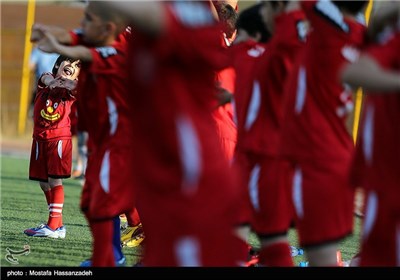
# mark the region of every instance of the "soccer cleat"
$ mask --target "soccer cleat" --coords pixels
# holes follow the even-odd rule
[[[248,248],[248,259],[246,263],[243,265],[246,267],[255,267],[259,266],[259,254],[258,250],[249,245]]]
[[[256,256],[253,257],[248,261],[245,263],[245,267],[255,267],[259,266],[259,258]]]
[[[121,234],[121,243],[127,242],[136,236],[142,233],[143,233],[143,228],[141,223],[140,223],[136,226],[132,227],[128,226]]]
[[[128,241],[122,242],[122,246],[125,247],[129,247],[131,248],[139,246],[144,240],[145,238],[145,236],[143,232],[139,234],[134,236],[130,239]]]
[[[122,256],[121,259],[120,259],[115,262],[115,266],[118,267],[122,267],[126,265],[126,260],[125,256]],[[90,267],[92,266],[91,259],[88,259],[80,263],[80,267]]]
[[[34,228],[26,229],[24,232],[26,235],[36,237],[40,237],[59,238],[65,238],[65,228],[64,228],[64,232],[60,237],[60,232],[62,232],[63,231],[60,226],[60,230],[56,229],[57,230],[51,230],[53,229],[49,228],[47,224],[40,224],[38,227]]]
[[[63,238],[61,239],[65,238],[66,234],[66,230],[65,226],[62,226],[58,228],[57,227],[56,232],[58,232],[59,236],[59,238]]]

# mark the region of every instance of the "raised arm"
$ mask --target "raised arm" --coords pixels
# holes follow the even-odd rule
[[[38,42],[38,46],[42,51],[47,52],[53,52],[58,53],[65,56],[81,60],[81,61],[90,62],[93,60],[93,57],[90,49],[84,46],[70,46],[64,45],[58,42],[55,36],[49,32],[45,32],[42,39]]]
[[[343,82],[347,83],[355,87],[361,87],[366,90],[378,93],[391,92],[395,91],[400,92],[400,72],[395,72],[382,69],[378,63],[371,57],[367,55],[363,55],[356,63],[347,65],[343,70],[341,74],[341,78]]]
[[[114,9],[118,11],[129,20],[134,28],[137,28],[144,32],[155,35],[162,33],[166,25],[166,16],[163,1],[104,1],[105,8]]]
[[[56,40],[62,44],[71,44],[72,42],[72,38],[69,31],[63,28],[57,26],[53,26],[41,24],[39,23],[35,23],[32,27],[31,39],[30,37],[31,42],[35,43],[43,39],[45,33],[49,33],[53,35],[56,39]]]

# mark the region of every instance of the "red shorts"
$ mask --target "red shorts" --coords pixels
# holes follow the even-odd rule
[[[239,199],[237,203],[238,212],[237,213],[238,217],[237,218],[237,224],[240,225],[248,224],[252,224],[253,219],[252,208],[251,204],[248,190],[248,186],[249,170],[251,170],[250,162],[247,154],[241,151],[236,150],[235,155],[233,159],[233,166],[234,170],[238,175],[239,188],[240,194]]]
[[[271,157],[261,156],[249,153],[245,155],[247,162],[245,172],[246,184],[245,186],[247,193],[246,197],[250,199],[253,219],[252,225],[255,232],[262,237],[270,237],[278,235],[286,234],[294,218],[293,209],[290,202],[290,194],[288,191],[291,180],[291,169],[288,162]]]
[[[144,266],[238,266],[238,260],[246,259],[241,254],[240,246],[242,242],[234,233],[235,210],[237,206],[235,202],[238,194],[237,189],[234,185],[233,177],[227,169],[218,169],[204,174],[205,166],[199,182],[196,186],[197,192],[189,195],[180,187],[170,182],[164,182],[164,184],[139,184],[137,194],[139,198],[137,206],[146,236],[146,252],[144,259]],[[166,192],[167,187],[170,191]],[[178,185],[180,181],[178,177]]]
[[[312,246],[325,244],[331,242],[339,241],[353,232],[354,190],[350,185],[349,175],[350,169],[350,160],[327,159],[325,160],[303,161],[295,165],[293,180],[291,191],[292,200],[295,211],[295,220],[301,246]]]
[[[363,221],[363,225],[361,253],[361,257],[360,266],[379,266],[394,267],[399,265],[398,254],[399,242],[400,216],[398,212],[394,209],[380,196],[376,192],[372,191],[366,194],[366,211]]]
[[[54,178],[68,178],[71,176],[72,160],[72,143],[71,139],[64,139],[62,140],[58,140],[43,142],[39,142],[33,139],[32,143],[29,172],[29,179],[43,182],[47,182],[49,177]]]
[[[132,178],[132,165],[129,161],[130,156],[126,156],[129,152],[127,148],[117,147],[110,149],[103,147],[98,147],[89,155],[85,177],[85,183],[82,191],[80,207],[87,217],[93,220],[100,219],[108,219],[131,210],[135,204],[135,191],[132,181],[128,178]]]

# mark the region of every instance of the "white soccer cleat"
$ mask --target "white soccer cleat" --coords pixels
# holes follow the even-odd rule
[[[62,226],[58,228],[57,227],[56,232],[58,232],[59,236],[59,238],[60,238],[64,239],[66,235],[66,230],[65,226]]]
[[[61,230],[53,230],[50,228],[49,228],[47,224],[40,224],[38,227],[34,228],[26,229],[24,232],[26,235],[36,237],[40,237],[59,238],[65,238],[65,227],[64,230],[63,237],[59,235]]]

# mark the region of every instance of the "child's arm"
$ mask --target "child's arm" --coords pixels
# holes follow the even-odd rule
[[[39,48],[43,51],[51,53],[52,52],[58,53],[65,56],[83,61],[90,62],[93,60],[92,52],[89,48],[82,46],[68,46],[61,44],[53,34],[49,32],[45,32],[42,39],[38,43]]]
[[[104,9],[114,9],[118,11],[128,19],[129,19],[134,27],[145,32],[149,34],[156,35],[161,34],[164,30],[167,23],[167,18],[163,3],[160,1],[105,1],[101,3],[105,6]]]
[[[61,77],[58,77],[54,78],[50,73],[46,73],[41,76],[40,81],[42,83],[46,86],[50,88],[51,90],[58,87],[59,88],[64,88],[71,91],[75,89],[77,84],[77,80],[75,80],[65,79]]]
[[[44,84],[46,86],[50,86],[55,79],[51,74],[52,73],[44,73],[40,78],[40,82]]]
[[[71,44],[73,40],[71,33],[67,30],[63,28],[56,26],[51,26],[38,23],[37,23],[32,26],[31,36],[30,40],[32,41],[30,42],[37,42],[43,39],[44,35],[46,32],[50,33],[55,37],[57,41],[63,44]]]
[[[363,55],[356,63],[347,65],[343,70],[341,74],[342,81],[346,82],[352,86],[356,87],[360,86],[369,91],[377,91],[380,93],[398,91],[400,91],[400,73],[396,72],[389,71],[382,69],[376,61],[371,57],[367,55]]]

